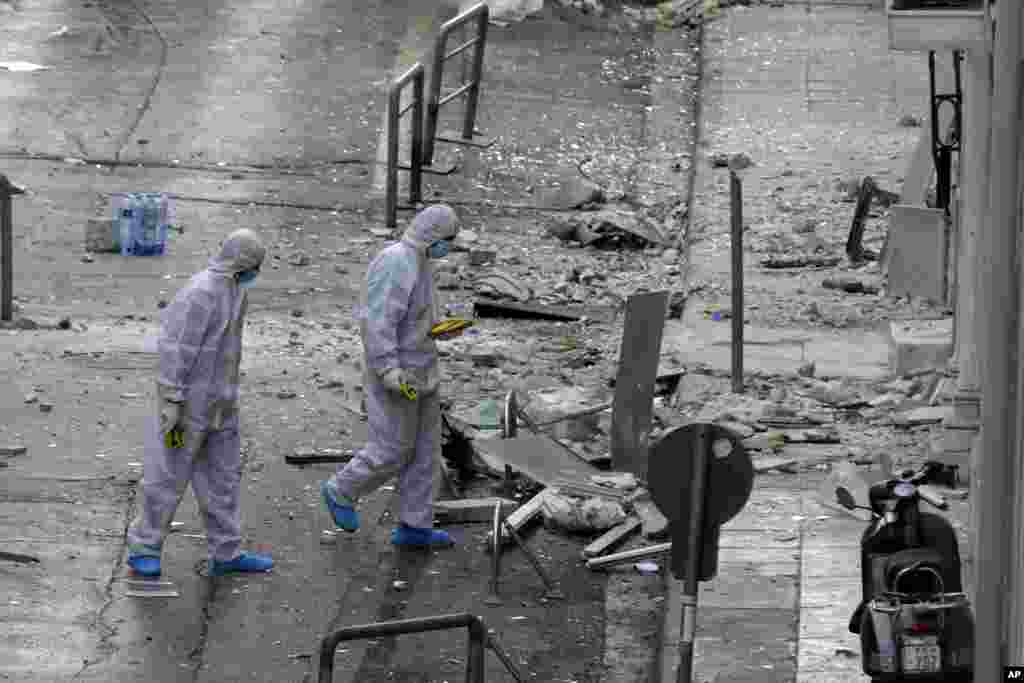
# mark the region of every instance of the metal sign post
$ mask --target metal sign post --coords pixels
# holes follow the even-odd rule
[[[716,575],[720,526],[736,515],[746,504],[753,486],[753,465],[738,436],[724,428],[708,423],[693,423],[668,432],[651,450],[647,480],[654,501],[668,520],[671,539],[671,569],[676,578],[683,580],[681,637],[679,643],[680,663],[677,672],[677,683],[692,682],[694,643],[699,582],[709,580]]]
[[[696,618],[699,587],[698,577],[701,561],[701,547],[703,543],[703,519],[705,503],[708,464],[711,445],[706,429],[702,426],[697,431],[693,459],[691,486],[690,516],[686,540],[687,552],[682,600],[683,611],[679,647],[680,662],[677,671],[676,683],[688,683],[692,682],[693,646],[696,628]]]

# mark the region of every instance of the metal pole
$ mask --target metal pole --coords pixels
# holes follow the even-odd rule
[[[683,608],[679,648],[680,663],[677,672],[676,683],[691,683],[693,679],[693,655],[696,626],[696,617],[699,588],[698,578],[700,570],[707,472],[711,446],[711,442],[706,426],[701,425],[697,432],[697,446],[694,450],[692,494],[687,543],[687,563],[681,600]]]
[[[426,113],[426,117],[423,123],[424,131],[424,142],[423,163],[427,166],[432,166],[440,105],[440,100],[443,81],[444,62],[448,30],[443,27],[436,38],[433,54],[433,59]]]
[[[1012,557],[1017,567],[1022,549],[1020,520],[1012,518],[1020,511],[1021,493],[1018,479],[1011,482],[1019,452],[1014,421],[1019,417],[1014,400],[1016,373],[1018,294],[1015,263],[1019,225],[1018,208],[1019,193],[1018,178],[1020,118],[1021,1],[996,3],[996,32],[993,53],[993,87],[990,149],[988,225],[989,238],[980,240],[979,251],[986,285],[979,294],[979,319],[989,320],[990,331],[983,352],[983,378],[982,425],[977,472],[972,481],[971,500],[977,502],[977,547],[976,623],[974,645],[974,681],[1000,680],[1003,665],[1020,663],[1022,624],[1014,624],[1009,617],[1021,617],[1020,577],[1007,576]],[[1008,511],[1007,500],[1014,501]]]
[[[743,368],[743,346],[744,324],[743,295],[743,243],[742,186],[740,180],[734,171],[730,171],[731,224],[732,280],[732,391],[739,394],[744,392]]]
[[[410,203],[415,205],[421,201],[422,195],[423,138],[424,102],[424,73],[421,65],[416,65],[419,67],[413,79],[413,103],[411,112],[413,120],[410,125],[412,136],[410,159]]]
[[[502,522],[508,533],[524,554],[544,584],[546,591],[545,598],[552,600],[561,600],[565,598],[564,593],[556,586],[554,582],[544,569],[538,558],[525,543],[516,530],[508,521],[503,519]]]
[[[484,683],[486,674],[485,665],[485,648],[488,642],[488,633],[484,621],[475,617],[468,627],[469,635],[466,677],[466,683]]]
[[[385,208],[386,216],[386,226],[390,228],[397,227],[398,166],[399,162],[399,118],[401,86],[396,82],[389,91],[387,105],[387,156]]]
[[[492,540],[493,544],[492,551],[492,560],[491,575],[488,595],[484,602],[489,606],[501,606],[503,602],[498,592],[502,544],[502,506],[500,502],[495,507],[493,521]]]
[[[489,20],[489,9],[487,5],[483,5],[477,20],[478,29],[477,36],[478,41],[475,46],[471,77],[471,86],[467,92],[465,115],[462,134],[463,139],[471,140],[474,134],[480,87],[483,74],[483,63]]]
[[[2,260],[0,264],[0,288],[2,296],[2,306],[0,306],[0,318],[7,323],[13,319],[13,230],[12,223],[11,196],[4,188],[0,188],[0,256]],[[6,184],[6,178],[3,178],[0,183]]]

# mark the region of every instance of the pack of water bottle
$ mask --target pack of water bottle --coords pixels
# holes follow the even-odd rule
[[[134,193],[113,193],[112,198],[113,228],[118,238],[121,255],[150,256],[164,254],[169,229],[174,221],[174,210],[173,201],[165,193],[136,192]]]

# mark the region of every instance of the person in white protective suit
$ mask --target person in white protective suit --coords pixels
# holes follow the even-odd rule
[[[382,250],[369,265],[363,302],[358,314],[364,347],[365,393],[369,432],[368,443],[332,478],[321,483],[321,495],[338,528],[354,533],[360,526],[355,506],[359,499],[397,474],[400,503],[400,525],[391,533],[394,545],[426,547],[450,546],[453,542],[446,532],[433,529],[433,495],[435,472],[441,449],[441,420],[438,387],[440,379],[436,344],[429,331],[438,320],[437,297],[431,260],[446,256],[458,229],[458,217],[449,206],[435,205],[418,212],[400,241]],[[402,393],[402,385],[409,385],[416,393],[415,401]],[[448,339],[458,336],[457,332],[439,338]]]
[[[159,415],[146,433],[141,509],[128,534],[128,564],[138,575],[159,576],[162,544],[190,481],[206,525],[211,575],[269,570],[274,564],[269,556],[240,552],[240,509],[241,467],[238,404],[242,334],[247,305],[246,289],[255,280],[265,256],[265,249],[255,232],[244,229],[233,232],[222,244],[219,255],[211,259],[208,268],[195,275],[166,308],[158,341],[159,367],[156,390]],[[183,433],[183,444],[166,441],[169,432]]]

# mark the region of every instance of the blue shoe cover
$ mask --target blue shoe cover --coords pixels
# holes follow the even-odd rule
[[[242,553],[233,559],[228,561],[220,561],[214,560],[211,565],[210,572],[211,576],[221,576],[232,573],[249,573],[268,572],[273,566],[273,560],[267,555],[251,553]]]
[[[320,486],[322,497],[338,528],[351,533],[357,531],[360,525],[358,514],[351,505],[346,505],[339,503],[336,491],[329,481],[323,481]]]
[[[147,577],[156,577],[161,575],[161,560],[159,556],[129,554],[127,563],[136,575]]]
[[[416,547],[451,547],[454,543],[447,531],[430,529],[410,527],[403,525],[394,529],[392,533],[392,544],[397,546]]]

